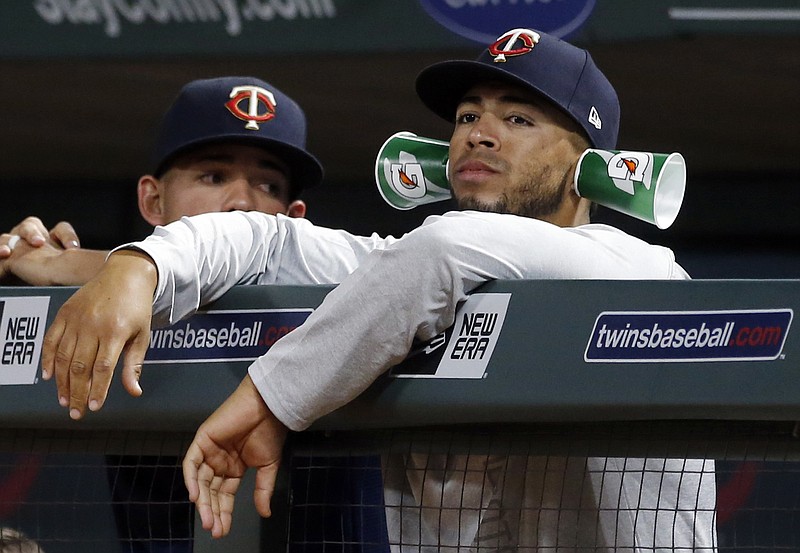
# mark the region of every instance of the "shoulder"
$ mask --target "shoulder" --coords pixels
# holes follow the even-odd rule
[[[690,278],[687,272],[677,263],[674,252],[668,247],[650,243],[612,226],[594,223],[568,229],[572,232],[583,234],[611,253],[621,264],[631,270],[631,278],[656,279],[674,279],[681,280]]]

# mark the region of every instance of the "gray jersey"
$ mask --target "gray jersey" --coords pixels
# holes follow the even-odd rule
[[[190,218],[156,230],[153,236],[135,245],[153,257],[160,275],[153,311],[158,321],[176,321],[238,284],[301,284],[340,283],[305,323],[275,344],[269,352],[250,366],[249,373],[272,412],[292,430],[303,430],[317,419],[353,399],[386,370],[404,358],[415,338],[429,340],[451,325],[458,305],[475,287],[493,279],[688,279],[669,249],[651,245],[609,226],[592,224],[566,229],[531,218],[468,211],[427,218],[424,224],[401,238],[361,237],[312,225],[308,221],[255,213],[211,214]],[[386,501],[391,540],[397,543],[399,527],[404,526],[404,551],[424,551],[426,542],[469,552],[481,546],[481,535],[494,535],[491,526],[499,524],[489,507],[500,496],[517,506],[507,543],[555,551],[578,551],[585,546],[625,550],[702,550],[714,547],[713,510],[715,491],[712,461],[589,459],[580,464],[578,478],[567,471],[538,483],[527,476],[540,460],[533,458],[516,459],[498,482],[486,484],[492,459],[485,457],[479,477],[449,483],[446,470],[417,483],[408,471],[400,479],[387,473]],[[549,499],[542,485],[563,502],[592,503],[593,515],[583,515],[587,528],[563,515],[547,517],[539,507]],[[446,488],[459,495],[468,507],[455,524],[441,517]],[[420,505],[434,497],[429,516],[416,515],[411,522],[391,505],[410,500]],[[441,459],[409,459],[408,463],[469,463],[452,456]],[[493,537],[485,546],[496,549],[502,545]],[[504,492],[510,485],[516,493]]]

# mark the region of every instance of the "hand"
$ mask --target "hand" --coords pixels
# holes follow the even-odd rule
[[[42,221],[37,217],[29,216],[17,225],[8,233],[0,234],[0,260],[10,256],[14,248],[14,241],[12,237],[17,236],[19,240],[26,242],[30,246],[37,248],[48,243],[57,249],[72,249],[81,247],[77,234],[71,224],[64,221],[60,222],[48,232]]]
[[[133,396],[139,396],[142,392],[138,382],[144,357],[148,346],[153,295],[157,284],[156,268],[152,260],[143,253],[131,250],[122,250],[111,255],[99,273],[62,305],[44,338],[42,356],[42,374],[46,381],[55,375],[59,402],[64,407],[70,407],[70,418],[79,419],[84,415],[87,405],[91,411],[98,411],[105,401],[114,370],[120,355],[124,355],[122,378],[125,389]]]
[[[245,471],[251,466],[257,470],[254,500],[257,511],[263,517],[271,516],[270,501],[273,494],[287,429],[272,413],[262,399],[251,378],[247,376],[235,391],[199,428],[192,443],[189,447],[183,462],[184,479],[191,501],[195,503],[204,529],[211,531],[213,537],[218,538],[228,534],[231,526],[235,495]]]

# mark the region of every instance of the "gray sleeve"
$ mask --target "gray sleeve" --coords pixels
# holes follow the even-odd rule
[[[293,430],[302,430],[318,418],[347,403],[369,386],[379,375],[405,357],[415,336],[428,340],[452,324],[458,304],[478,285],[493,279],[610,278],[660,279],[670,278],[676,267],[670,250],[652,246],[608,227],[564,229],[538,220],[486,213],[464,212],[429,218],[424,225],[390,246],[369,255],[360,266],[333,291],[305,323],[275,344],[269,352],[250,366],[250,374],[266,403],[280,420]]]
[[[239,284],[325,284],[338,283],[354,270],[367,254],[392,242],[394,238],[360,237],[338,230],[316,227],[306,220],[253,212],[209,213],[184,219],[156,229],[151,236],[142,241],[122,246],[143,251],[153,259],[158,271],[158,283],[154,298],[154,323],[160,325],[173,323],[192,313],[199,307],[218,298],[232,287]]]

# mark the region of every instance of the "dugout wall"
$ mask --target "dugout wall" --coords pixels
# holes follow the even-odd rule
[[[388,454],[443,453],[478,458],[489,455],[579,459],[594,455],[715,459],[717,463],[717,522],[721,551],[796,550],[798,546],[798,443],[796,423],[800,418],[800,379],[796,378],[800,345],[792,319],[800,303],[800,280],[667,282],[511,281],[488,283],[462,305],[452,330],[426,344],[417,344],[407,360],[377,381],[363,396],[291,439],[271,521],[261,522],[251,513],[247,489],[240,496],[232,536],[215,544],[199,532],[193,539],[193,551],[273,551],[291,540],[290,551],[381,550],[385,543],[363,534],[358,548],[353,537],[382,508],[380,494],[355,495],[357,508],[341,510],[343,501],[353,503],[353,490],[379,489]],[[109,454],[126,460],[121,465],[143,476],[147,466],[174,466],[197,426],[238,384],[251,358],[299,323],[320,303],[331,287],[237,287],[204,312],[154,337],[140,399],[129,398],[116,381],[104,410],[76,423],[56,404],[54,383],[40,381],[38,364],[43,330],[73,288],[5,288],[0,296],[2,306],[0,384],[0,523],[26,531],[49,553],[91,546],[106,551],[134,551],[140,541],[120,539],[117,522],[119,507]],[[135,498],[136,508],[124,510],[131,519],[157,518],[184,499],[152,493],[152,501]],[[153,542],[177,552],[190,544],[181,537],[153,536]]]

